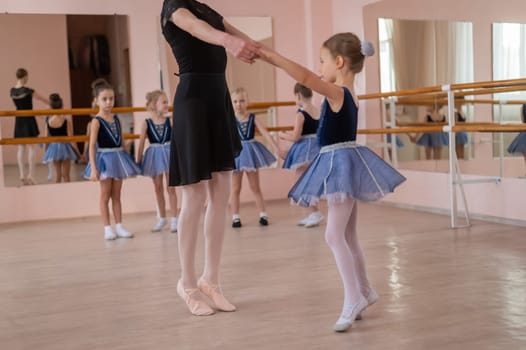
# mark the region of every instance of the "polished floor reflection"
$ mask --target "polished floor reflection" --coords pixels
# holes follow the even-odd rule
[[[323,227],[304,229],[294,225],[302,214],[300,209],[281,201],[268,204],[271,226],[258,227],[256,209],[249,205],[242,208],[243,229],[228,228],[223,255],[222,283],[225,294],[239,307],[236,313],[220,313],[210,317],[192,317],[177,295],[178,259],[176,235],[169,233],[153,234],[148,231],[154,223],[154,214],[126,215],[124,223],[137,237],[131,240],[104,241],[99,218],[6,225],[0,225],[0,349],[10,349],[323,349],[526,349],[526,228],[477,221],[470,229],[450,230],[448,217],[376,205],[360,204],[359,223],[361,239],[367,257],[369,276],[381,298],[348,333],[336,334],[331,331],[341,307],[342,291],[335,264],[323,236]],[[202,268],[202,250],[198,251],[197,266]]]

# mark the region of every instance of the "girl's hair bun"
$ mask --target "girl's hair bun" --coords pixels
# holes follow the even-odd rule
[[[365,40],[362,40],[361,43],[361,52],[363,56],[370,56],[374,55],[375,51],[373,44],[369,41]]]
[[[61,109],[63,105],[63,103],[62,99],[58,93],[52,93],[49,97],[50,107],[53,109]]]

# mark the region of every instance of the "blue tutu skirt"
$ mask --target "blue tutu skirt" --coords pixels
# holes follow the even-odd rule
[[[133,160],[130,155],[121,148],[98,148],[96,154],[95,159],[97,168],[99,172],[99,179],[104,180],[110,178],[121,180],[126,178],[135,176],[140,174],[141,170],[137,164]],[[84,178],[89,179],[91,174],[91,165],[89,161],[87,166],[83,173]]]
[[[43,163],[47,163],[55,161],[70,160],[77,160],[78,156],[74,149],[70,143],[50,143],[44,155],[43,159]]]
[[[318,155],[320,148],[318,141],[315,134],[313,135],[304,135],[301,139],[294,143],[288,152],[282,168],[291,169],[296,169],[303,166],[310,164],[314,158]]]
[[[170,143],[161,144],[157,143],[149,146],[144,153],[141,165],[142,171],[142,175],[150,177],[154,177],[160,174],[167,173],[169,172],[170,147]]]
[[[397,137],[396,135],[395,140],[397,148],[401,148],[404,147],[404,144],[398,135]],[[391,134],[387,134],[386,139],[387,143],[391,144],[392,138]]]
[[[468,142],[468,137],[466,132],[459,132],[455,134],[455,140],[456,144],[466,145]]]
[[[343,201],[347,196],[357,200],[372,201],[382,198],[407,179],[367,147],[357,145],[353,142],[345,142],[327,146],[322,148],[319,154],[289,192],[288,197],[300,205],[307,207],[317,203],[320,198],[332,201]]]
[[[516,136],[507,149],[509,153],[526,153],[526,132],[520,132],[518,136]]]
[[[417,144],[421,146],[430,147],[439,147],[446,146],[449,144],[448,135],[447,133],[437,132],[433,133],[425,133],[418,139]]]
[[[262,144],[260,142],[253,140],[248,141],[241,141],[242,149],[238,157],[235,158],[235,163],[236,167],[235,171],[255,171],[260,168],[264,167],[268,167],[277,161],[276,157]]]

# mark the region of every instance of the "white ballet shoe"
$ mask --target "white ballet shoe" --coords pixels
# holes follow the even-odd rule
[[[366,308],[372,305],[377,301],[379,297],[375,290],[371,288],[368,295],[365,297],[368,303],[367,307]],[[366,310],[364,309],[362,312],[357,315],[356,320],[361,320],[363,317],[362,313]]]
[[[348,330],[351,326],[355,320],[358,314],[359,314],[366,308],[368,304],[367,299],[360,294],[360,299],[356,304],[350,305],[345,307],[341,315],[335,324],[333,328],[335,332],[344,332]]]

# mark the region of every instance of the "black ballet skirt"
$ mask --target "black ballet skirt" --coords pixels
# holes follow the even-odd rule
[[[15,117],[15,123],[14,136],[15,138],[28,137],[37,137],[39,133],[38,125],[34,116],[22,116],[18,117]],[[33,94],[34,90],[26,87],[21,87],[19,88],[11,88],[10,95],[18,111],[19,110],[32,110],[33,108],[32,102]]]
[[[219,30],[224,31],[222,16],[204,4],[191,0],[164,0],[161,16],[161,25],[163,34],[171,47],[180,69],[179,75],[180,79],[174,98],[172,135],[171,140],[169,182],[171,186],[187,185],[211,179],[213,172],[235,170],[235,159],[242,150],[229,90],[225,79],[226,53],[223,47],[209,44],[198,39],[176,26],[169,18],[179,8],[186,8],[197,17]]]

